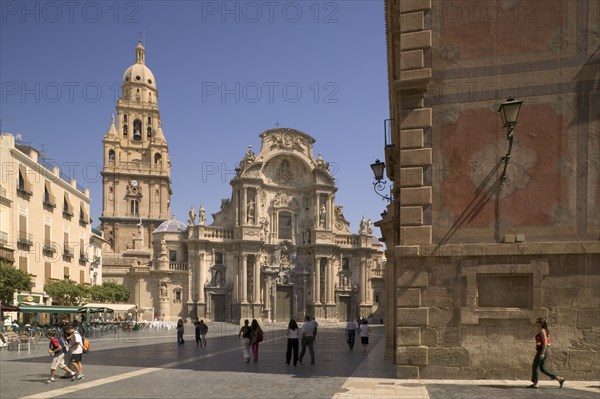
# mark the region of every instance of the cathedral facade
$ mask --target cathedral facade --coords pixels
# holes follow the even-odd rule
[[[185,318],[235,322],[245,318],[255,318],[267,321],[284,321],[310,314],[321,320],[344,321],[350,318],[364,317],[379,321],[383,318],[383,247],[373,234],[372,223],[363,217],[356,233],[351,232],[341,206],[335,203],[336,186],[326,161],[313,155],[314,138],[303,132],[287,128],[270,129],[260,134],[261,148],[257,154],[249,146],[231,181],[232,192],[208,222],[205,208],[189,210],[187,224],[169,216],[170,190],[170,165],[165,137],[162,131],[156,100],[158,96],[153,75],[145,65],[143,45],[139,44],[136,50],[136,63],[125,72],[122,89],[123,97],[117,102],[118,123],[112,123],[104,140],[105,159],[102,228],[110,246],[104,258],[104,279],[118,281],[131,289],[133,302],[141,309],[150,309],[154,314],[167,319]]]

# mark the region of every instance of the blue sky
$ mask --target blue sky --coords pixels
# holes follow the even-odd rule
[[[172,213],[185,222],[190,206],[204,205],[209,215],[219,210],[221,198],[230,198],[230,182],[236,166],[250,145],[258,152],[260,145],[258,134],[277,125],[301,130],[315,138],[314,152],[330,163],[338,185],[336,203],[343,206],[352,231],[356,231],[362,214],[376,221],[386,204],[372,190],[372,174],[369,165],[383,153],[383,121],[389,115],[383,1],[124,1],[67,2],[1,1],[0,5],[0,112],[2,131],[22,135],[22,140],[44,150],[46,155],[91,191],[94,226],[98,224],[102,205],[100,172],[102,165],[102,139],[109,126],[125,69],[134,63],[137,40],[142,36],[146,50],[146,63],[156,77],[163,129],[169,146],[172,165]]]

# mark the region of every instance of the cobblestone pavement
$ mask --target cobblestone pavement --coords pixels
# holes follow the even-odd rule
[[[367,352],[359,344],[350,352],[345,344],[342,325],[320,326],[315,347],[316,364],[311,366],[308,355],[297,367],[285,365],[286,340],[283,334],[283,325],[265,325],[265,341],[260,345],[259,362],[243,363],[240,342],[236,337],[238,327],[230,324],[210,324],[207,347],[196,347],[192,327],[186,324],[185,345],[177,347],[174,331],[144,331],[139,333],[111,335],[92,342],[92,350],[83,358],[85,378],[77,381],[58,379],[52,384],[46,384],[49,371],[50,357],[46,354],[47,342],[42,341],[39,346],[28,351],[0,351],[0,399],[27,398],[186,398],[336,398],[413,398],[417,399],[534,398],[600,398],[600,382],[567,382],[565,388],[558,390],[552,381],[541,382],[538,390],[526,389],[527,381],[498,381],[398,380],[393,378],[393,368],[383,360],[384,342],[382,326],[372,326],[371,341]]]

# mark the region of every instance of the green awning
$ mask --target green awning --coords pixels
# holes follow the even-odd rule
[[[23,313],[62,313],[66,314],[71,313],[81,313],[86,311],[86,309],[78,306],[77,307],[67,306],[55,306],[35,305],[19,304],[20,311]]]

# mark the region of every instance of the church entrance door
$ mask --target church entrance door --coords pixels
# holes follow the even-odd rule
[[[338,313],[339,321],[345,322],[352,318],[351,297],[349,296],[341,296],[339,297],[338,306]]]
[[[226,321],[226,298],[224,294],[211,294],[212,301],[213,317],[213,321],[218,322],[222,322]]]
[[[293,300],[293,286],[277,286],[276,307],[276,312],[275,317],[277,321],[288,321],[292,318]]]

